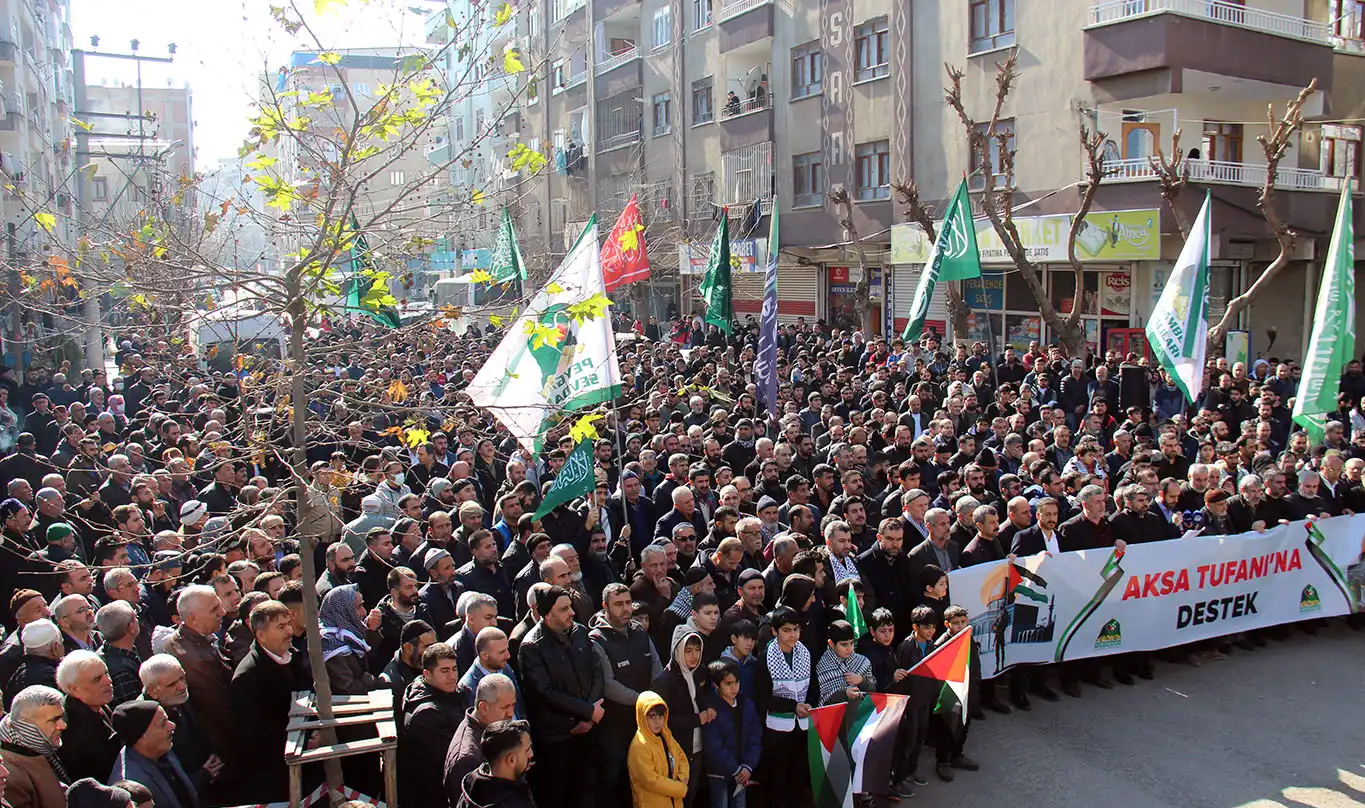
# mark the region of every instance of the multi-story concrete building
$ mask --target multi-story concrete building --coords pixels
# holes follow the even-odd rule
[[[519,94],[515,125],[523,141],[544,147],[554,168],[531,185],[519,211],[522,238],[561,254],[593,210],[607,227],[632,193],[639,194],[649,226],[655,313],[696,307],[695,278],[719,209],[728,205],[741,266],[735,291],[738,314],[757,314],[762,287],[760,253],[773,198],[781,207],[780,314],[855,325],[860,318],[851,293],[859,278],[855,253],[827,194],[838,183],[847,189],[872,275],[870,285],[879,331],[899,328],[928,251],[923,237],[892,198],[890,182],[915,180],[926,200],[945,199],[965,173],[977,189],[986,166],[977,166],[956,113],[944,103],[944,62],[962,67],[966,110],[984,124],[993,107],[995,65],[1011,51],[1018,53],[1019,79],[1001,114],[1017,153],[1014,186],[1019,227],[1055,306],[1069,311],[1076,284],[1065,253],[1070,217],[1078,208],[1085,165],[1077,131],[1083,125],[1106,132],[1109,169],[1081,241],[1086,325],[1096,346],[1142,350],[1140,332],[1182,241],[1147,160],[1180,129],[1192,179],[1179,202],[1191,220],[1207,188],[1213,201],[1215,316],[1276,255],[1276,242],[1255,206],[1266,165],[1256,136],[1267,133],[1266,104],[1278,113],[1314,77],[1319,88],[1278,172],[1277,206],[1301,236],[1290,266],[1237,324],[1249,333],[1250,356],[1299,354],[1338,192],[1345,181],[1357,190],[1365,83],[1365,3],[1357,0],[982,0],[906,3],[875,0],[522,0],[514,39],[536,69],[535,84]],[[985,225],[979,227],[987,277],[967,290],[972,336],[997,343],[1051,339],[1032,298]],[[941,331],[945,315],[939,299],[930,319]]]
[[[74,204],[68,180],[74,164],[69,119],[73,109],[70,13],[69,0],[0,0],[0,166],[14,189],[3,192],[5,254],[7,258],[40,257],[58,244],[69,245]],[[56,215],[57,223],[51,234],[36,225],[32,216],[35,209]],[[21,202],[17,192],[23,191],[28,202]]]
[[[195,201],[181,193],[181,179],[195,177],[194,119],[191,89],[187,86],[156,87],[124,82],[114,85],[86,85],[83,113],[89,120],[89,155],[85,157],[86,164],[95,166],[86,175],[86,206],[91,227],[98,229],[103,219],[122,226],[154,199],[167,204],[166,210],[187,214],[195,209]],[[180,205],[169,204],[178,193],[183,201]]]

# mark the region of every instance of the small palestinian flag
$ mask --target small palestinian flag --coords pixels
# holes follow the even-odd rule
[[[970,671],[969,661],[972,648],[972,630],[970,626],[942,645],[909,670],[909,674],[937,681],[942,683],[942,689],[934,709],[937,714],[947,714],[956,711],[960,712],[962,720],[965,726],[969,712],[968,696]]]
[[[1021,564],[1016,563],[1009,565],[1008,591],[1012,596],[1011,603],[1028,603],[1045,605],[1050,601],[1046,590],[1048,582]]]
[[[811,782],[816,808],[852,808],[854,794],[885,794],[889,791],[892,765],[895,758],[897,730],[910,697],[883,693],[872,693],[852,703],[842,703],[814,709],[810,713],[811,731],[807,735]]]

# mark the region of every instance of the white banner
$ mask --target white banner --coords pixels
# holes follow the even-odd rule
[[[1365,611],[1365,518],[1365,514],[1280,525],[1265,532],[1213,538],[1196,537],[1130,545],[1122,556],[1110,549],[1038,555],[970,567],[949,573],[952,602],[968,609],[981,651],[982,676],[992,679],[1011,666],[1162,649],[1229,634],[1302,620]]]

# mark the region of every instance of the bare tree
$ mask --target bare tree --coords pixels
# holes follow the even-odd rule
[[[861,328],[864,335],[870,339],[875,327],[870,297],[870,280],[865,251],[861,237],[854,222],[852,204],[850,197],[843,183],[836,183],[829,192],[830,201],[840,210],[840,222],[853,246],[857,258],[859,273],[859,280],[855,286],[854,299],[861,318]]]
[[[948,85],[945,89],[945,101],[957,114],[966,134],[969,149],[979,166],[982,178],[981,205],[1019,274],[1035,300],[1042,318],[1071,356],[1084,357],[1089,349],[1080,320],[1084,303],[1084,287],[1080,264],[1075,258],[1075,243],[1081,223],[1106,173],[1102,148],[1106,135],[1081,128],[1081,144],[1088,161],[1081,208],[1076,215],[1068,239],[1068,255],[1077,275],[1072,310],[1064,318],[1051,303],[1037,266],[1030,260],[1014,220],[1014,181],[1016,154],[1011,133],[1001,129],[1002,110],[1018,76],[1017,53],[1011,52],[1004,62],[997,63],[994,102],[990,117],[983,127],[965,109],[962,93],[963,69],[945,63]],[[998,187],[992,147],[998,156],[1001,181]]]
[[[1172,134],[1170,158],[1167,158],[1158,142],[1156,154],[1148,157],[1149,164],[1157,176],[1161,195],[1171,213],[1182,241],[1188,238],[1190,224],[1185,213],[1177,203],[1180,195],[1189,182],[1190,168],[1181,151],[1180,143],[1182,132],[1178,127]]]

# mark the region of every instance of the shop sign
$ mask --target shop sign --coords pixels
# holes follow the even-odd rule
[[[1077,258],[1084,263],[1154,261],[1160,258],[1159,209],[1097,212],[1087,215],[1077,238]],[[1031,217],[1015,217],[1014,223],[1030,260],[1036,263],[1068,263],[1067,246],[1072,216],[1067,214]],[[932,245],[926,234],[916,223],[900,223],[891,227],[891,263],[896,264],[927,264]],[[982,264],[1013,263],[1011,258],[988,219],[982,218],[974,220]]]
[[[762,273],[765,268],[759,257],[766,256],[766,238],[731,240],[732,273]],[[678,247],[679,253],[678,263],[681,275],[705,275],[708,258],[708,245],[692,244],[683,244]]]

